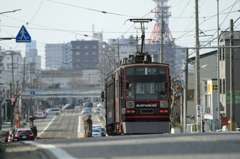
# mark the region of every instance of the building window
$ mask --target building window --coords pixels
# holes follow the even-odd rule
[[[85,55],[89,55],[89,52],[86,52]]]
[[[225,79],[223,79],[223,94],[225,94]]]
[[[225,56],[224,58],[225,53],[225,49],[223,47],[222,49],[222,59],[224,62],[225,58],[224,60]]]
[[[83,48],[88,49],[88,45],[84,45],[86,46]]]
[[[222,49],[218,49],[219,53],[219,59],[221,62],[221,59]]]
[[[222,79],[219,79],[219,90],[220,92],[218,93],[222,94]]]

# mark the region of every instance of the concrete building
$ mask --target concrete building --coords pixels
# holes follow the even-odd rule
[[[72,62],[73,70],[84,70],[99,69],[99,41],[97,40],[86,41],[84,40],[78,40],[76,41],[71,41],[72,51]]]
[[[22,62],[22,56],[20,51],[8,50],[4,50],[6,51],[0,51],[0,85],[4,86],[7,89],[11,88],[10,87],[10,82],[14,84],[15,87],[18,80],[19,86],[19,87],[21,86],[22,76],[23,67]]]
[[[45,47],[45,67],[47,70],[51,70],[68,69],[72,69],[72,56],[71,52],[72,52],[71,48],[71,44],[69,43],[64,44],[64,43],[62,44],[46,44]]]
[[[65,70],[45,70],[41,71],[41,76],[39,79],[38,84],[39,82],[39,87],[37,88],[53,88],[72,89],[76,89],[80,90],[85,88],[96,87],[100,86],[100,79],[99,70],[71,70],[73,71]]]
[[[231,70],[230,69],[231,62],[230,64],[230,48],[221,48],[220,51],[220,64],[219,62],[220,70],[220,101],[221,105],[224,109],[225,110],[221,111],[222,115],[230,120],[231,119],[230,110],[230,83],[233,82],[235,83],[233,90],[235,93],[235,121],[238,126],[240,126],[240,86],[239,81],[240,77],[239,70],[240,65],[239,61],[240,57],[240,49],[238,48],[233,48],[233,53],[234,57],[233,62],[234,77],[233,81],[231,81],[230,74]],[[230,32],[228,31],[224,31],[226,32],[221,32],[220,39],[220,46],[230,46]],[[235,31],[233,35],[233,46],[239,46],[240,44],[240,31]]]
[[[41,70],[41,64],[42,66],[41,60],[41,56],[38,55],[38,53],[36,41],[32,40],[34,41],[31,41],[31,43],[26,43],[25,52],[25,62],[26,64],[30,63],[34,63],[35,70]]]
[[[218,99],[218,83],[217,79],[205,79],[207,80],[202,80],[201,85],[202,99],[202,103],[200,112],[195,112],[198,113],[199,113],[197,117],[197,121],[201,122],[201,118],[204,122],[204,132],[215,132],[216,130],[221,128],[220,126],[219,117]]]
[[[199,60],[200,68],[200,75],[201,85],[200,89],[201,97],[201,103],[202,119],[206,119],[206,124],[208,124],[208,131],[213,131],[220,128],[216,126],[221,126],[213,121],[215,116],[216,118],[219,110],[216,110],[217,106],[217,98],[216,93],[215,91],[213,95],[211,91],[207,91],[207,85],[206,83],[211,81],[212,83],[212,79],[217,79],[217,51],[214,51],[206,53],[200,55],[200,62]],[[192,71],[188,73],[188,92],[187,90],[188,95],[187,100],[188,98],[187,105],[187,117],[189,118],[194,116],[193,120],[187,120],[192,122],[190,123],[193,124],[200,124],[200,118],[199,114],[195,100],[195,73],[196,72]],[[193,66],[188,67],[194,67],[195,63],[195,57],[193,57],[188,59],[189,64]],[[208,111],[208,110],[212,110],[213,111]]]

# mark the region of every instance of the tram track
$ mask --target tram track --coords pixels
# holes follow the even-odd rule
[[[42,134],[40,138],[43,139],[53,139],[72,138],[77,138],[78,134],[77,130],[78,128],[78,121],[80,113],[80,111],[78,108],[74,108],[76,109],[65,110],[59,115],[55,116],[54,120],[52,122],[47,130]]]

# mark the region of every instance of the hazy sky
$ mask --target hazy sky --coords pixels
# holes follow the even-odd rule
[[[87,38],[83,35],[92,35],[93,25],[96,32],[103,32],[104,40],[105,41],[110,38],[118,38],[122,36],[126,38],[130,35],[136,36],[138,26],[134,26],[128,19],[137,17],[154,18],[154,13],[150,12],[156,7],[156,3],[151,0],[0,0],[0,33],[0,37],[16,37],[22,25],[25,25],[32,39],[37,41],[38,50],[40,55],[44,57],[44,45],[47,43],[64,43],[79,39],[84,39],[88,40],[91,38]],[[171,16],[169,20],[169,25],[173,39],[174,38],[177,45],[188,47],[193,47],[195,44],[195,0],[169,0],[167,4],[171,7],[170,10]],[[217,37],[216,31],[217,25],[217,0],[199,0],[199,19],[200,29],[205,37],[200,37],[201,44],[211,41]],[[229,27],[230,23],[230,18],[237,22],[233,25],[235,30],[240,30],[240,20],[236,20],[240,17],[240,0],[219,0],[220,9],[219,10],[219,20],[220,29],[223,31]],[[4,50],[12,49],[21,50],[24,57],[25,43],[16,43],[14,39],[9,41],[0,41],[0,45]],[[154,22],[146,23],[146,38],[149,38],[153,28]],[[15,10],[16,9],[20,9],[22,10],[12,13],[1,14],[3,12]],[[216,40],[211,43],[216,47]],[[141,36],[140,32],[138,29],[138,36]],[[107,12],[105,15],[102,11]]]

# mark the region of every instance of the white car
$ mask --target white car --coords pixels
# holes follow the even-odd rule
[[[92,129],[92,137],[101,137],[102,135],[102,133],[100,129]]]
[[[46,114],[49,115],[59,115],[61,111],[60,108],[50,108],[46,110]]]
[[[42,119],[46,118],[47,114],[44,112],[42,111],[38,111],[40,112],[35,112],[34,115],[35,118],[38,119]]]
[[[94,114],[100,114],[101,110],[101,108],[95,108],[93,111]]]
[[[92,111],[88,108],[83,108],[82,110],[82,114],[90,114],[91,112]]]
[[[100,125],[94,124],[93,126],[92,124],[92,129],[98,128],[102,128],[102,126]]]

